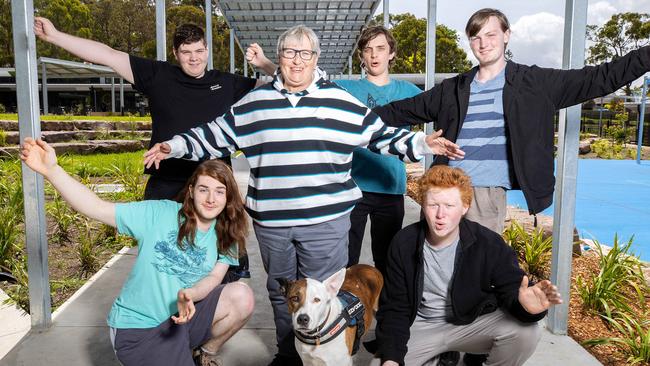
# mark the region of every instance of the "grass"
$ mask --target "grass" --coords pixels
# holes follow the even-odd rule
[[[131,121],[136,122],[140,121],[145,122],[150,122],[152,117],[148,116],[143,117],[135,116],[86,116],[64,115],[41,115],[40,117],[41,121],[77,121],[82,120],[105,121]],[[0,113],[0,120],[18,121],[18,114]]]
[[[114,172],[114,166],[126,167],[131,171],[143,172],[143,155],[145,151],[141,151],[122,153],[101,154],[89,155],[79,155],[65,154],[59,157],[59,164],[68,172],[76,175],[83,179],[91,177],[111,176]]]

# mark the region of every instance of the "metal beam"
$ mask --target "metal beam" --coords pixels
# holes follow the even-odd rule
[[[235,43],[234,30],[230,29],[229,35],[230,39],[229,45],[230,59],[230,73],[235,73],[235,55],[234,51],[235,47]]]
[[[549,314],[547,324],[550,331],[555,334],[565,335],[567,331],[568,309],[570,296],[573,237],[575,221],[576,188],[577,184],[578,155],[581,109],[579,104],[560,111],[559,123],[557,169],[557,177],[554,200],[555,204],[553,224],[553,242],[551,272],[551,280],[558,288],[564,302],[549,309]],[[563,69],[579,68],[584,67],[585,42],[588,0],[566,0],[565,13]]]
[[[436,39],[436,24],[437,4],[437,0],[428,0],[427,23],[426,54],[426,75],[425,90],[428,90],[434,87],[435,83],[435,63],[436,49],[435,45]],[[426,155],[423,161],[425,171],[433,162],[433,155]],[[431,122],[425,124],[425,134],[431,134],[434,130],[434,124]]]
[[[156,10],[156,39],[157,59],[161,61],[166,61],[166,21],[165,0],[155,0]]]
[[[238,31],[243,28],[250,27],[260,28],[265,30],[269,28],[274,28],[274,30],[283,31],[290,29],[285,20],[278,20],[266,19],[261,22],[239,21],[234,22],[229,13],[226,16],[229,22],[233,22],[235,24]],[[366,25],[364,20],[327,20],[306,20],[301,22],[301,23],[317,32],[321,30],[324,27],[347,27],[352,28],[356,26]],[[277,24],[276,28],[273,24]]]
[[[42,329],[48,328],[51,324],[51,311],[50,290],[48,274],[48,262],[45,212],[44,183],[43,177],[22,164],[22,179],[24,200],[25,222],[25,240],[27,249],[31,324],[33,328]],[[33,0],[13,0],[11,4],[13,31],[14,54],[15,60],[19,130],[20,140],[29,137],[37,138],[41,136],[39,109],[37,62],[35,52],[35,37],[33,32],[34,16]]]
[[[389,22],[390,16],[389,7],[390,1],[388,0],[383,0],[383,13],[384,17],[383,22],[383,26],[388,29],[390,24]]]
[[[213,67],[213,53],[212,30],[212,0],[205,0],[205,14],[206,20],[205,35],[206,39],[205,39],[208,49],[208,60],[207,69],[212,71]]]
[[[49,105],[48,102],[48,98],[47,77],[47,68],[45,64],[41,64],[42,71],[41,76],[42,93],[43,107],[43,114],[46,115],[48,114]]]
[[[112,114],[115,114],[116,110],[115,89],[115,82],[114,78],[111,77],[111,110]]]
[[[650,78],[644,76],[643,81],[642,92],[640,104],[639,123],[637,143],[637,155],[636,160],[637,164],[640,164],[642,154],[643,138],[643,133],[645,113],[646,107],[648,87],[650,83]]]
[[[365,15],[369,11],[366,9],[356,9],[350,8],[340,9],[336,8],[332,9],[317,9],[292,8],[288,9],[276,9],[242,10],[228,10],[228,17],[243,17],[256,16],[260,17],[271,16],[278,16],[288,18],[294,18],[289,21],[294,21],[295,18],[299,18],[303,19],[307,16],[337,15],[343,12],[347,15]],[[299,15],[290,13],[293,11],[299,12]]]
[[[124,115],[124,104],[125,106],[124,99],[124,82],[123,78],[120,78],[120,114],[123,115]]]

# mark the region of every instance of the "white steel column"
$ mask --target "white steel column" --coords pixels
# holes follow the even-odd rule
[[[124,115],[124,104],[125,106],[124,99],[124,82],[123,78],[120,78],[120,114],[123,115]]]
[[[213,53],[212,30],[212,0],[205,0],[205,15],[206,19],[205,36],[205,40],[207,45],[208,51],[208,60],[207,69],[212,71],[213,67]]]
[[[234,31],[231,27],[229,34],[230,34],[230,48],[229,46],[230,52],[230,73],[235,73],[235,52],[234,54],[235,46]]]
[[[437,0],[428,0],[427,23],[426,54],[426,75],[425,90],[428,90],[434,87],[435,83],[435,61],[436,49],[435,45],[436,39],[436,24]],[[433,155],[426,155],[423,160],[425,171],[433,162]],[[425,124],[425,134],[431,134],[434,130],[433,122],[430,122]]]
[[[568,309],[570,296],[572,256],[576,195],[581,105],[579,104],[560,111],[558,141],[557,170],[557,177],[554,200],[555,204],[553,224],[553,242],[551,272],[551,280],[558,288],[564,302],[550,309],[547,323],[550,331],[555,334],[566,334],[567,330]],[[588,0],[566,0],[564,38],[563,69],[580,68],[584,66],[585,42]]]
[[[383,0],[383,26],[388,29],[389,27],[389,20],[390,14],[389,10],[390,0]]]
[[[640,164],[642,154],[643,136],[643,132],[645,119],[645,115],[646,105],[647,99],[648,85],[650,85],[650,78],[644,76],[643,81],[642,92],[640,104],[639,123],[637,143],[637,155],[636,160],[637,164]]]
[[[43,115],[47,115],[49,110],[48,95],[47,74],[47,70],[46,65],[45,63],[41,63],[41,70],[42,68],[41,77],[41,81],[42,89],[41,87],[43,106]]]
[[[44,182],[43,177],[22,164],[22,179],[24,200],[25,222],[25,241],[27,250],[31,323],[33,328],[44,329],[51,325],[51,308],[48,266],[44,189]],[[14,51],[16,72],[16,89],[19,124],[19,133],[21,142],[25,137],[40,137],[41,133],[40,127],[37,62],[35,51],[35,36],[33,32],[34,15],[33,0],[13,0],[11,4],[12,14]]]
[[[155,0],[156,10],[156,41],[157,59],[161,61],[166,61],[166,21],[165,0]]]
[[[116,110],[115,105],[116,107],[115,94],[115,81],[113,77],[111,77],[111,110],[112,114],[115,114]]]

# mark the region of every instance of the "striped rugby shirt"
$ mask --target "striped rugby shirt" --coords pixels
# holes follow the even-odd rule
[[[350,212],[362,195],[351,176],[351,165],[353,149],[363,146],[377,153],[397,155],[403,161],[419,161],[424,154],[432,154],[421,131],[417,133],[386,126],[378,116],[339,86],[326,80],[324,71],[316,68],[313,83],[304,91],[293,94],[284,89],[281,79],[277,77],[270,83],[253,90],[234,105],[225,115],[168,140],[172,152],[169,157],[197,160],[226,156],[239,149],[244,153],[251,167],[246,202],[248,212],[254,221],[262,226],[281,227],[317,224],[331,220]]]
[[[461,160],[449,161],[449,166],[462,168],[470,177],[474,187],[502,187],[509,190],[512,186],[509,171],[508,146],[506,142],[507,134],[503,112],[503,89],[505,81],[505,68],[496,77],[483,83],[475,79],[471,82],[469,102],[467,113],[456,142],[465,153],[465,157]]]

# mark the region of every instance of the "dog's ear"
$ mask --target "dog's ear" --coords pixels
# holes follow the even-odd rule
[[[342,268],[342,269],[338,271],[325,280],[323,283],[327,291],[332,297],[336,297],[337,294],[344,281],[346,272],[346,268]]]
[[[276,278],[276,280],[279,284],[280,285],[279,290],[282,295],[282,296],[286,297],[288,290],[290,286],[290,282],[288,279],[283,277],[284,278]]]

